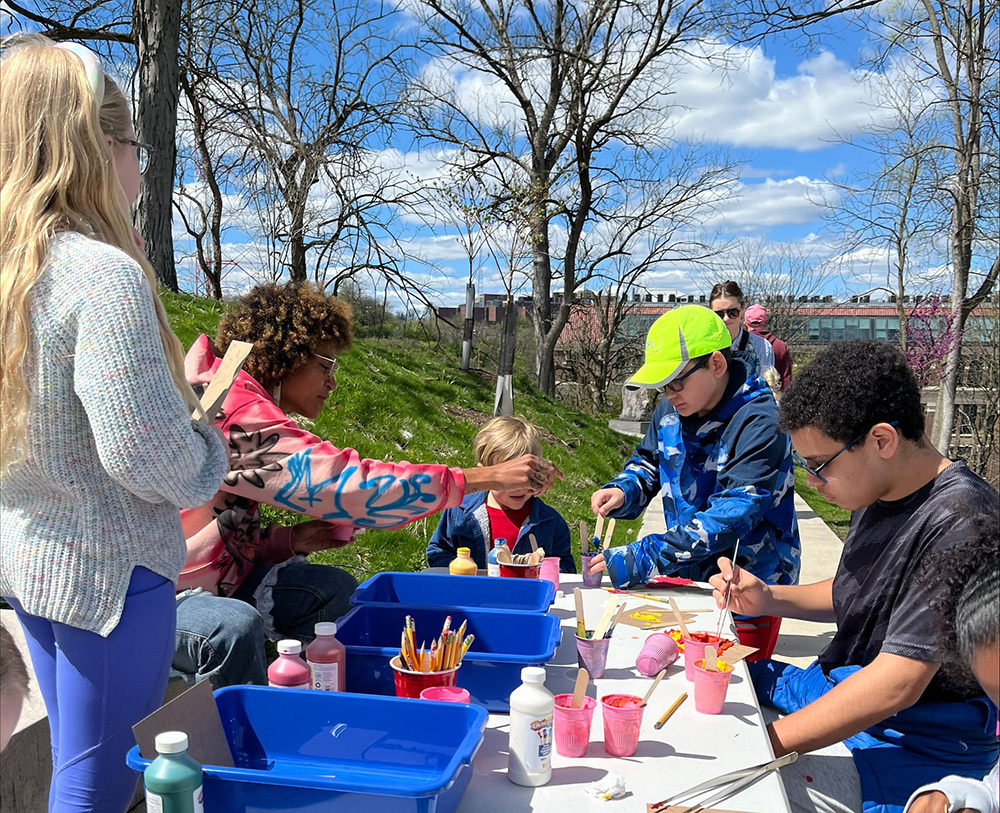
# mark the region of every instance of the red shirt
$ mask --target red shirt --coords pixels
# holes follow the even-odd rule
[[[492,550],[498,539],[506,539],[509,548],[512,552],[517,542],[519,531],[531,512],[532,501],[530,498],[522,508],[515,510],[503,508],[495,508],[486,503],[490,524],[491,539],[488,545],[488,550]]]

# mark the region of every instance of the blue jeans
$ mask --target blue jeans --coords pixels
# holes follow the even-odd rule
[[[130,802],[138,777],[125,763],[126,752],[136,743],[130,727],[159,707],[163,699],[174,640],[174,585],[168,580],[140,566],[133,571],[119,625],[106,637],[26,613],[16,600],[8,599],[24,630],[32,664],[48,714],[51,737],[53,772],[49,795],[49,813],[122,813]]]
[[[305,560],[293,559],[279,565],[264,564],[256,567],[229,599],[206,593],[182,593],[177,598],[177,629],[173,668],[189,682],[209,678],[214,688],[243,684],[267,685],[264,637],[297,639],[306,644],[313,639],[315,622],[336,620],[350,609],[349,599],[357,586],[356,580],[346,572],[330,566],[308,564]],[[258,601],[264,614],[257,611]]]

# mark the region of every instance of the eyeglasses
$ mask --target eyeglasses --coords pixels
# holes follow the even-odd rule
[[[722,319],[735,319],[739,317],[741,313],[741,308],[728,308],[730,309],[718,310],[714,310],[713,312]]]
[[[148,167],[149,159],[153,150],[152,146],[132,139],[114,136],[114,140],[118,143],[136,148],[140,173],[144,173]]]
[[[317,353],[313,353],[314,356],[330,364],[328,369],[324,367],[324,369],[328,377],[332,379],[339,369],[339,359],[328,357]]]
[[[795,463],[800,466],[803,470],[817,478],[824,484],[828,483],[827,479],[821,475],[821,471],[825,468],[842,454],[865,439],[871,430],[870,428],[856,438],[845,445],[835,454],[823,463],[818,466],[814,467],[809,466],[803,458],[793,449],[792,454]],[[894,428],[898,425],[898,421],[893,421],[888,424]]]
[[[684,381],[696,371],[708,363],[710,356],[704,356],[687,372],[671,381],[664,386],[664,391],[668,390],[677,393],[681,392],[684,388]]]

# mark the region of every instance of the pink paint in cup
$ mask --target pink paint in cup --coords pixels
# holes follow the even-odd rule
[[[433,686],[420,691],[420,698],[427,700],[452,702],[469,703],[471,699],[470,692],[466,689],[455,686]]]
[[[679,650],[676,643],[670,635],[664,632],[654,632],[646,639],[636,661],[636,667],[642,674],[652,677],[675,662],[679,656]]]
[[[554,730],[555,748],[559,755],[573,758],[585,756],[588,747],[593,715],[598,701],[585,695],[582,707],[578,709],[571,708],[573,694],[561,694],[554,697]]]
[[[604,729],[605,750],[608,755],[619,757],[631,756],[636,752],[644,708],[640,697],[622,694],[611,694],[601,698]]]
[[[718,714],[722,712],[733,669],[731,665],[719,662],[720,671],[710,671],[704,668],[704,659],[700,659],[693,664],[695,673],[694,682],[694,691],[695,707],[698,712],[706,714]]]
[[[590,574],[589,570],[594,558],[603,555],[599,553],[592,553],[581,555],[581,563],[583,586],[589,588],[600,587],[604,572],[605,571],[601,571],[596,574]]]
[[[543,560],[541,564],[540,578],[551,582],[554,586],[555,590],[559,590],[560,584],[559,578],[560,570],[560,558],[556,556],[546,556]]]
[[[587,639],[575,636],[576,640],[579,666],[586,669],[592,679],[602,678],[605,670],[610,638],[594,639]]]

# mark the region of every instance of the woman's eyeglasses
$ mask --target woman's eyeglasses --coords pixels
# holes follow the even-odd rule
[[[741,308],[728,308],[730,309],[714,310],[714,313],[722,319],[737,319],[741,313]]]
[[[312,353],[315,357],[330,364],[329,368],[322,365],[328,377],[333,378],[339,369],[339,359],[329,357],[316,353]]]
[[[684,381],[696,371],[708,363],[710,356],[704,356],[687,372],[664,385],[664,391],[668,390],[675,393],[681,392],[684,388]]]
[[[144,173],[148,166],[150,156],[153,150],[152,146],[132,139],[114,136],[114,140],[118,143],[136,148],[140,173]]]

